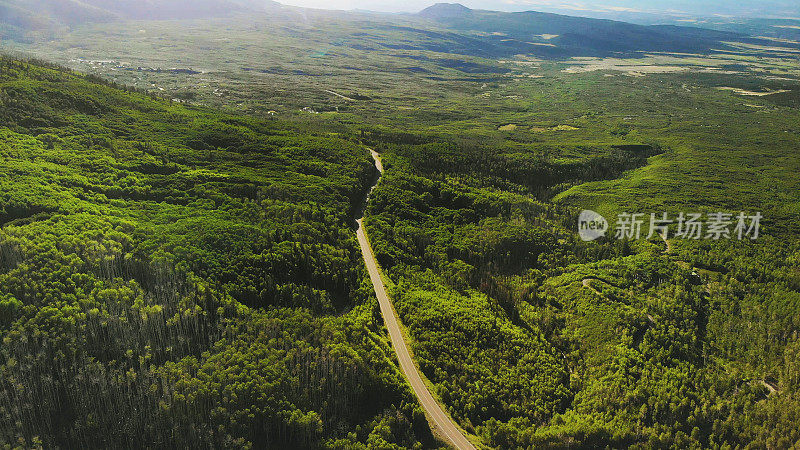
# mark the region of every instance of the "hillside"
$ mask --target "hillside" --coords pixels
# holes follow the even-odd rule
[[[118,14],[122,19],[146,20],[191,19],[209,17],[223,17],[233,13],[245,11],[248,3],[255,4],[256,2],[248,2],[244,0],[151,0],[144,1],[136,0],[84,0],[87,4]],[[261,2],[262,7],[272,2],[265,0]]]
[[[106,22],[118,19],[117,15],[110,11],[101,9],[84,3],[72,0],[59,1],[47,0],[34,0],[30,1],[14,0],[0,0],[0,39],[26,40],[39,33],[49,34],[62,28],[90,22]]]
[[[272,7],[257,0],[235,2],[256,11],[182,21],[126,20],[118,9],[89,26],[63,27],[57,38],[2,45],[71,67],[0,57],[0,298],[0,448],[151,448],[428,449],[465,437],[482,449],[574,448],[781,449],[800,447],[800,151],[800,20],[759,20],[718,26],[722,33],[694,27],[646,26],[533,12],[501,13],[442,3],[417,14],[389,15]],[[587,209],[603,216],[610,227],[604,237],[584,242],[579,219]],[[740,219],[760,217],[757,237],[740,227]],[[432,433],[423,411],[446,433]],[[690,234],[687,219],[697,216],[697,234]],[[132,18],[137,4],[122,2]]]
[[[158,447],[166,444],[190,448],[266,446],[359,448],[369,441],[382,447],[432,441],[429,429],[411,394],[390,359],[391,349],[372,310],[378,306],[366,281],[350,213],[360,201],[376,170],[367,151],[350,141],[272,121],[220,114],[126,91],[57,69],[0,57],[0,186],[0,340],[0,445],[58,447]]]
[[[476,107],[474,98],[457,106],[486,112],[511,95],[522,96],[516,113],[508,105],[493,123],[515,125],[474,131],[477,118],[443,119],[444,124],[417,124],[428,132],[409,133],[406,125],[368,139],[388,168],[368,206],[365,225],[377,259],[394,286],[392,302],[413,341],[412,350],[420,367],[439,392],[454,419],[493,448],[716,448],[729,447],[788,448],[800,441],[799,361],[800,283],[796,212],[800,209],[799,158],[790,149],[798,148],[797,107],[771,107],[765,99],[756,107],[742,105],[742,99],[711,89],[686,90],[686,84],[704,79],[696,74],[642,76],[568,75],[559,72],[529,83],[511,82],[492,91],[494,101]],[[650,213],[689,211],[755,211],[770,217],[759,240],[679,238],[672,227],[667,243],[655,234],[646,239]],[[578,210],[600,211],[612,224],[622,211],[642,211],[642,238],[629,240],[609,236],[593,243],[582,242],[575,232]]]
[[[459,4],[440,3],[421,11],[418,16],[440,23],[449,29],[465,32],[481,33],[486,40],[502,49],[527,49],[530,53],[560,57],[575,56],[602,56],[622,52],[645,51],[689,52],[705,52],[714,47],[722,46],[721,41],[736,39],[738,35],[734,33],[675,26],[644,26],[615,21],[577,17],[531,11],[514,13],[478,10],[472,10]]]
[[[267,11],[281,6],[278,3],[266,0],[68,0],[0,0],[0,38],[22,40],[29,40],[40,35],[48,36],[66,27],[74,27],[85,24],[125,20],[159,20],[225,17],[238,12],[255,11]]]
[[[342,29],[356,28],[360,31],[364,25],[383,29],[382,33],[398,34],[393,45],[397,49],[418,49],[488,58],[505,57],[523,54],[552,59],[562,59],[575,56],[604,56],[647,51],[686,52],[707,52],[711,49],[728,48],[721,42],[738,38],[736,33],[674,26],[643,26],[607,20],[591,19],[536,12],[507,13],[469,9],[459,4],[436,4],[415,15],[402,15],[401,25],[391,24],[385,15],[359,12],[330,12],[287,8],[268,0],[154,0],[150,1],[76,0],[37,0],[33,3],[21,0],[0,0],[0,6],[5,12],[0,29],[7,38],[30,42],[50,37],[57,30],[89,23],[100,23],[109,21],[226,18],[247,14],[269,20],[269,16],[277,16],[269,33],[281,35],[285,26],[296,27],[298,21],[315,27],[334,22]]]

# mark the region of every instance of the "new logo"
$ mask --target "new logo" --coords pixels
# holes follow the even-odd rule
[[[583,241],[592,241],[604,236],[609,227],[607,220],[603,216],[596,212],[589,210],[584,210],[579,214],[578,225],[579,235]]]

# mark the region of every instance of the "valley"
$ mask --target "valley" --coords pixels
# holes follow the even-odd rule
[[[25,447],[404,448],[790,448],[800,442],[800,177],[800,20],[708,18],[707,27],[628,23],[534,12],[496,12],[440,3],[415,14],[316,10],[243,0],[197,2],[185,15],[169,0],[156,11],[136,2],[69,1],[70,15],[38,0],[39,12],[23,1],[0,0],[0,157],[0,338],[0,444]],[[691,239],[646,233],[651,214],[718,213],[763,215],[758,239]],[[580,238],[577,217],[590,209],[615,226],[620,213],[643,213],[645,232],[641,239]]]

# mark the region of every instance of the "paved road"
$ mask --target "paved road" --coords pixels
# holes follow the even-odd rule
[[[441,406],[433,397],[427,388],[413,361],[401,331],[399,320],[395,314],[381,277],[380,271],[364,229],[362,219],[358,219],[357,235],[364,259],[380,305],[380,309],[390,336],[392,345],[397,355],[403,373],[409,382],[420,403],[427,415],[433,422],[438,434],[444,438],[454,447],[460,450],[465,449],[475,449]],[[383,168],[379,156],[375,151],[371,151],[377,167],[383,173]]]

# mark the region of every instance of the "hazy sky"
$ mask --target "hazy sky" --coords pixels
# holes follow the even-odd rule
[[[586,0],[433,0],[277,0],[281,3],[307,7],[331,9],[367,9],[375,11],[400,12],[417,12],[439,1],[459,2],[471,8],[512,11],[535,10],[548,10],[575,11],[577,16],[581,11],[593,11],[668,12],[672,11],[706,15],[718,14],[723,15],[771,16],[786,14],[793,15],[800,13],[800,1],[796,0]]]
[[[376,11],[399,12],[417,12],[437,2],[439,0],[405,0],[401,1],[395,0],[276,0],[283,4],[315,8],[334,9],[366,9]],[[492,1],[475,1],[466,0],[457,2],[472,8],[481,8],[486,9]],[[456,0],[450,0],[447,2],[456,2]]]

